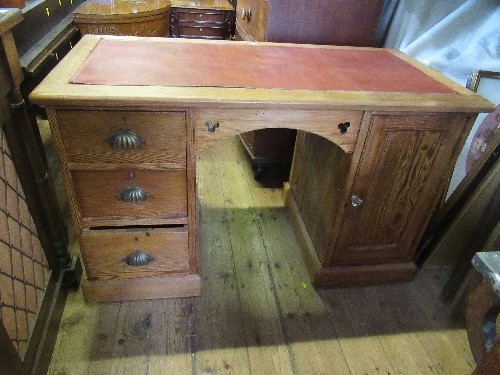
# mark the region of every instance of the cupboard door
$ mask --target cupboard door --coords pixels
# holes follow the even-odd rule
[[[440,198],[449,176],[447,172],[453,156],[457,141],[467,121],[467,116],[445,115],[375,115],[372,119],[369,133],[355,180],[337,244],[333,252],[332,263],[336,265],[343,264],[367,264],[401,262],[411,262],[416,247],[435,206]]]

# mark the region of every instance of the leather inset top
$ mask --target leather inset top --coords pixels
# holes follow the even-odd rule
[[[385,49],[329,48],[317,46],[283,45],[272,45],[234,42],[224,43],[182,41],[165,39],[161,40],[145,38],[136,40],[102,39],[70,81],[79,84],[103,85],[197,87],[234,87],[263,89],[324,90],[453,94],[454,90],[430,77]]]

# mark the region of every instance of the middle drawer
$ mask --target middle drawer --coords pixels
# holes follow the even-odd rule
[[[151,223],[158,223],[165,220],[175,223],[187,223],[187,201],[186,170],[161,170],[121,169],[119,170],[75,170],[71,171],[79,211],[82,217],[83,226],[110,225],[113,220],[117,222],[144,219]]]

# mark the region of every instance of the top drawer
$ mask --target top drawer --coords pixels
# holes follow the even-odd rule
[[[153,167],[173,168],[186,169],[186,137],[185,116],[184,112],[99,111],[67,110],[58,110],[57,115],[57,120],[63,143],[65,156],[69,164],[83,164],[82,167],[93,168],[87,164],[104,163],[124,165],[129,164],[149,164]]]
[[[267,1],[261,0],[239,0],[237,4],[236,15],[236,23],[243,31],[256,41],[266,41],[266,32],[268,12],[268,5]]]

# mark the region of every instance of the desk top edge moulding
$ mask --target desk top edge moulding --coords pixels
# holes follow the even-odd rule
[[[414,256],[420,238],[447,185],[455,161],[478,112],[493,111],[492,103],[397,51],[384,49],[241,42],[86,35],[30,95],[31,102],[45,105],[61,165],[87,276],[81,285],[87,302],[191,296],[201,294],[201,282],[197,244],[196,155],[222,139],[266,127],[299,129],[290,179],[285,190],[285,204],[314,286],[359,285],[410,280],[416,271]],[[310,181],[321,181],[311,194]],[[221,69],[221,66],[238,66],[242,69]]]
[[[492,111],[490,103],[449,79],[398,51],[363,47],[343,47],[300,45],[295,44],[255,43],[228,41],[212,41],[151,38],[139,38],[123,36],[109,36],[85,35],[66,59],[68,62],[54,69],[41,86],[32,93],[30,97],[34,102],[45,105],[61,101],[65,103],[93,100],[100,88],[73,84],[71,80],[87,59],[91,59],[101,40],[139,46],[151,43],[161,45],[183,46],[198,45],[200,51],[198,56],[185,56],[192,59],[203,59],[204,54],[214,45],[228,51],[241,45],[247,53],[265,48],[273,49],[292,49],[297,51],[310,49],[318,51],[354,51],[358,52],[367,51],[394,56],[414,73],[422,72],[421,77],[427,77],[434,82],[437,92],[415,92],[409,82],[400,81],[401,91],[384,92],[381,88],[379,92],[343,90],[274,89],[270,91],[251,87],[247,88],[239,86],[233,87],[191,83],[186,86],[179,84],[159,86],[139,82],[142,99],[152,102],[163,102],[166,94],[173,103],[185,103],[203,100],[204,105],[210,103],[219,104],[223,102],[229,105],[256,101],[265,105],[267,101],[272,105],[287,105],[292,100],[311,107],[326,106],[337,107],[357,103],[375,109],[382,109],[388,105],[398,105],[407,110],[423,110],[432,111],[434,106],[443,111],[477,112]],[[114,98],[132,101],[135,96],[136,88],[125,89],[119,85],[113,84],[106,86],[107,96],[100,99],[106,101]],[[122,75],[140,79],[149,72],[145,70],[135,72],[124,52]],[[190,68],[181,64],[173,54],[170,59],[163,62],[161,69],[165,72],[174,72],[173,68]],[[156,61],[149,57],[138,62],[138,69],[157,69]],[[218,66],[216,61],[208,66],[199,67],[191,72],[197,79],[205,75],[206,70]],[[392,73],[391,66],[384,71],[376,73],[382,82]],[[253,60],[247,56],[235,56],[239,63],[246,60],[251,66]],[[335,73],[345,71],[349,73],[348,64],[339,64]],[[113,60],[99,63],[110,68],[117,62]],[[226,55],[220,63],[227,64],[234,56]],[[235,76],[249,74],[233,71]],[[211,70],[216,78],[221,77],[215,70]],[[369,68],[374,61],[370,61],[363,68]],[[416,81],[412,76],[407,76],[408,80]],[[383,68],[380,64],[376,64],[377,68]],[[407,103],[407,96],[412,105]],[[310,97],[312,90],[315,96]],[[304,90],[309,94],[304,96]],[[101,72],[105,74],[105,67]],[[449,92],[444,93],[443,88]]]

